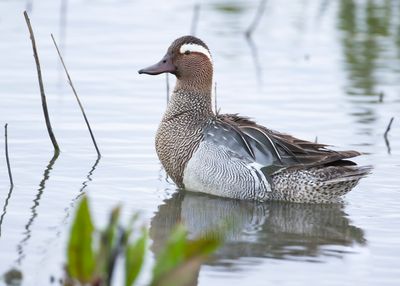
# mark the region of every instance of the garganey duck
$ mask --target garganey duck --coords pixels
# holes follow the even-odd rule
[[[170,73],[175,75],[177,79],[173,93],[156,135],[156,150],[159,158],[167,173],[178,186],[183,189],[236,199],[265,201],[270,200],[280,200],[307,203],[327,203],[340,201],[341,196],[347,193],[365,176],[372,170],[369,166],[361,167],[346,159],[361,155],[356,151],[336,151],[328,149],[326,145],[307,141],[274,131],[258,124],[248,118],[233,114],[217,114],[213,112],[212,105],[213,65],[210,50],[203,41],[193,36],[184,36],[174,41],[161,61],[149,67],[139,70],[140,74],[157,75],[163,73]]]

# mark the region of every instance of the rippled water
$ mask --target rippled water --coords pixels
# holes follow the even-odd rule
[[[231,282],[237,285],[371,285],[398,285],[400,278],[400,131],[400,1],[289,1],[270,0],[250,43],[243,35],[259,8],[259,1],[201,1],[196,34],[208,44],[213,54],[218,105],[222,112],[236,112],[253,117],[268,127],[306,139],[334,145],[341,149],[356,149],[368,154],[357,159],[358,164],[374,164],[374,172],[347,196],[343,205],[309,205],[241,202],[200,195],[176,193],[175,187],[167,182],[154,150],[154,134],[166,104],[166,77],[139,76],[136,71],[159,60],[173,39],[190,32],[194,5],[192,1],[67,0],[17,1],[0,0],[0,123],[9,123],[9,150],[15,185],[10,193],[4,152],[0,152],[0,273],[14,267],[23,270],[23,285],[49,285],[51,276],[61,277],[66,237],[77,198],[84,192],[89,193],[96,224],[103,225],[110,208],[123,202],[125,219],[138,210],[150,229],[153,245],[148,256],[151,261],[174,223],[184,221],[193,236],[206,232],[228,217],[236,223],[227,236],[227,241],[211,261],[200,267],[198,285],[218,285]],[[28,7],[35,32],[54,131],[63,153],[52,161],[52,152],[42,116],[35,66],[27,30],[22,13]],[[52,32],[60,45],[73,80],[83,102],[103,156],[99,162],[77,105],[63,73],[50,37]],[[388,139],[390,146],[385,143],[383,134],[391,117],[395,117]]]

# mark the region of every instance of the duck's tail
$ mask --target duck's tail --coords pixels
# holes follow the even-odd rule
[[[274,190],[274,198],[280,200],[287,200],[305,203],[331,203],[340,201],[341,197],[350,191],[356,186],[360,179],[368,175],[372,170],[372,166],[355,166],[336,166],[316,167],[307,169],[285,170],[273,176]]]
[[[333,196],[340,197],[344,195],[353,189],[358,183],[360,179],[370,174],[372,170],[372,166],[345,166],[341,167],[332,167],[335,168],[331,177],[321,181],[321,188],[320,190],[323,195],[328,197]]]
[[[358,181],[362,178],[366,176],[371,173],[372,169],[372,166],[347,166],[345,167],[337,167],[340,169],[335,171],[333,175],[333,177],[325,181],[326,184],[334,184],[344,182],[354,181]]]

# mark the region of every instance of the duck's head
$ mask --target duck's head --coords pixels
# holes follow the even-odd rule
[[[212,80],[213,67],[211,54],[206,44],[201,40],[192,36],[184,36],[175,40],[168,49],[166,54],[158,63],[138,71],[141,74],[157,75],[163,73],[172,73],[177,77],[179,81],[200,82],[204,83]]]

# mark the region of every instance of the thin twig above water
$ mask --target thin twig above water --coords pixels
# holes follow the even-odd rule
[[[258,52],[257,48],[252,38],[252,35],[255,30],[259,24],[260,21],[264,13],[267,1],[268,0],[261,0],[259,4],[259,6],[253,19],[253,20],[245,32],[246,40],[250,48],[251,53],[253,60],[256,72],[257,80],[260,87],[262,84],[262,75],[261,66],[259,61]]]
[[[379,95],[379,103],[382,103],[385,95],[384,92],[380,92]]]
[[[58,54],[63,67],[68,79],[69,84],[71,87],[77,101],[87,126],[92,140],[96,150],[98,157],[102,157],[100,152],[93,133],[86,115],[82,104],[78,96],[74,86],[61,54],[53,35],[51,34],[52,39]]]
[[[387,147],[388,153],[389,155],[391,152],[390,143],[388,138],[388,134],[391,128],[391,126],[394,120],[394,118],[393,116],[390,120],[388,125],[384,134],[385,143]]]
[[[250,38],[257,27],[264,13],[267,1],[268,0],[261,0],[258,8],[254,18],[253,19],[253,20],[245,32],[245,34],[247,38]]]
[[[37,70],[39,85],[41,97],[43,113],[44,113],[45,120],[48,133],[50,138],[53,145],[55,154],[59,154],[60,150],[60,149],[54,134],[52,128],[48,112],[47,103],[44,88],[42,77],[40,64],[35,41],[33,30],[31,25],[30,20],[26,11],[24,11],[24,16],[29,30],[31,42]]]
[[[260,87],[262,84],[262,70],[258,54],[258,50],[252,38],[253,37],[246,37],[246,42],[248,43],[253,60],[254,65],[256,73],[257,81]]]
[[[390,120],[388,125],[384,134],[384,137],[387,138],[387,135],[391,128],[392,123],[393,123],[394,118],[393,116]]]

